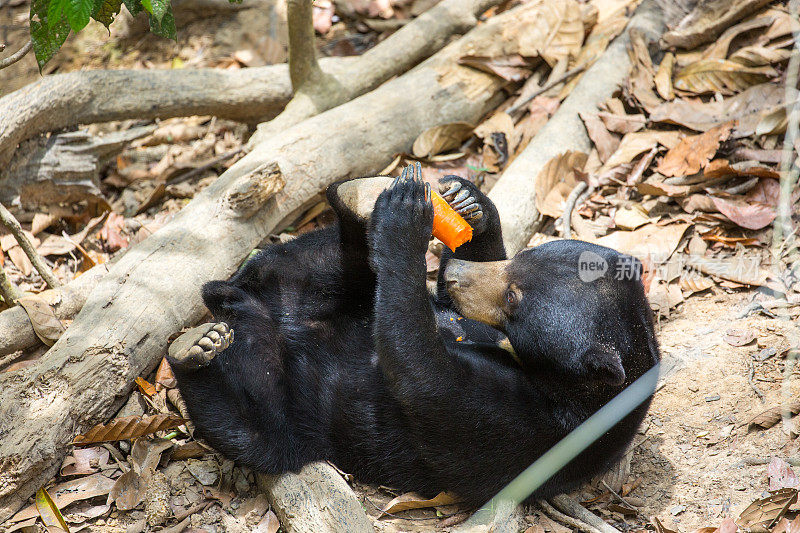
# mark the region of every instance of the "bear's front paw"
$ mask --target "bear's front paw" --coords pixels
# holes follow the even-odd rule
[[[450,205],[457,212],[472,226],[474,233],[480,234],[486,227],[487,219],[484,215],[485,207],[489,202],[488,198],[479,190],[477,186],[468,180],[455,175],[449,175],[439,179],[439,191],[442,196]]]
[[[413,256],[425,254],[431,235],[433,220],[430,185],[422,181],[421,166],[418,162],[405,168],[400,176],[385,190],[378,196],[372,216],[370,233],[373,254],[387,255],[394,257],[407,253]]]

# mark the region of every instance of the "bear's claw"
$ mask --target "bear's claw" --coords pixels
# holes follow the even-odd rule
[[[171,364],[181,367],[185,370],[197,370],[209,364],[214,357],[226,349],[234,342],[234,331],[224,322],[217,323],[206,323],[191,329],[181,335],[171,344],[168,351]]]
[[[451,206],[455,210],[467,220],[474,222],[482,218],[483,216],[482,206],[472,194],[470,190],[457,181],[445,182],[441,184],[441,189],[447,189],[440,193]]]

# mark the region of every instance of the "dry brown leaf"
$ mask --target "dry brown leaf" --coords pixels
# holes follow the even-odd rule
[[[280,528],[280,523],[275,513],[270,508],[255,527],[251,531],[251,533],[277,533]]]
[[[669,310],[674,308],[684,301],[683,295],[679,286],[677,283],[667,283],[662,281],[660,282],[651,284],[647,296],[649,302],[652,309],[663,316],[669,315]]]
[[[509,41],[517,40],[519,48],[515,51],[525,57],[541,56],[552,68],[559,60],[577,57],[581,50],[585,33],[583,15],[580,4],[574,0],[549,0],[534,5],[532,9],[527,9],[521,12],[516,22],[503,27],[503,37]]]
[[[142,393],[147,396],[150,397],[156,394],[156,390],[154,386],[146,380],[140,377],[136,377],[135,382]]]
[[[122,440],[127,440],[165,430],[175,428],[187,422],[184,418],[170,414],[159,414],[150,416],[133,416],[114,419],[105,424],[100,424],[92,428],[84,434],[76,436],[73,441],[73,445],[81,445],[104,442],[112,442]]]
[[[774,19],[770,17],[761,17],[759,18],[751,19],[736,25],[729,28],[711,45],[702,54],[702,59],[726,59],[728,56],[728,52],[731,42],[738,36],[747,32],[768,27],[773,23]]]
[[[122,235],[122,231],[124,227],[125,221],[124,217],[119,214],[111,212],[98,233],[97,237],[105,243],[105,248],[107,252],[114,252],[120,249],[127,247],[129,243],[128,238]]]
[[[55,255],[64,255],[74,251],[77,247],[75,243],[65,238],[58,235],[50,235],[48,234],[36,249],[38,254],[44,257]]]
[[[171,389],[177,387],[177,381],[167,360],[163,358],[156,372],[155,381],[155,387],[157,391],[163,388]]]
[[[709,275],[726,280],[745,285],[756,286],[764,285],[768,280],[770,273],[760,267],[760,260],[756,257],[730,257],[726,259],[693,257],[687,257],[687,266]]]
[[[694,9],[670,31],[666,32],[661,39],[667,44],[686,49],[692,49],[701,44],[713,41],[727,28],[739,21],[756,12],[772,0],[713,0],[698,3]]]
[[[602,171],[608,170],[614,167],[629,163],[638,156],[646,152],[650,151],[659,144],[669,149],[674,148],[680,142],[681,136],[680,132],[670,131],[647,131],[641,132],[628,133],[624,136],[618,148],[615,152],[604,165]]]
[[[785,101],[785,89],[778,84],[767,83],[754,86],[736,95],[720,101],[712,100],[706,103],[690,99],[677,99],[660,105],[650,113],[649,119],[653,122],[660,122],[680,125],[701,132],[723,123],[736,120],[737,124],[734,130],[734,139],[752,135],[756,128],[765,110],[771,110]]]
[[[474,126],[464,122],[458,122],[435,126],[426,130],[419,135],[413,144],[412,151],[415,157],[424,158],[433,156],[458,148],[472,133]]]
[[[54,531],[62,530],[69,533],[70,531],[58,507],[54,502],[47,491],[43,487],[38,489],[35,495],[35,505],[44,524],[48,531]]]
[[[33,294],[28,294],[18,300],[18,304],[24,309],[38,338],[48,346],[52,346],[58,340],[65,330],[64,326],[56,316],[52,307],[40,296]]]
[[[570,64],[571,66],[580,65],[591,65],[598,59],[607,48],[610,42],[622,32],[627,24],[628,18],[625,13],[624,9],[615,11],[609,16],[601,19],[594,27],[586,39],[584,44],[579,54]],[[582,73],[571,78],[565,85],[559,93],[559,100],[565,99],[572,91],[582,77]],[[601,17],[605,14],[603,10],[598,10]]]
[[[797,489],[791,488],[786,488],[775,491],[771,491],[770,496],[755,501],[746,508],[739,516],[736,522],[741,528],[749,528],[754,525],[759,524],[763,524],[768,528],[782,517],[791,505],[798,501],[798,493]]]
[[[721,143],[728,139],[735,123],[730,122],[713,128],[702,134],[684,137],[677,146],[669,150],[657,167],[657,171],[666,177],[683,176],[695,174],[705,167],[717,153]]]
[[[32,263],[21,247],[17,245],[7,250],[6,253],[9,258],[16,268],[20,270],[27,278],[33,271]]]
[[[631,46],[629,52],[633,66],[631,73],[627,80],[628,86],[628,91],[639,103],[643,108],[649,112],[658,106],[662,103],[661,99],[657,96],[654,90],[655,86],[654,84],[655,72],[645,38],[642,32],[637,29],[630,30]]]
[[[730,56],[730,60],[744,65],[750,67],[756,67],[780,63],[787,61],[791,56],[791,50],[767,47],[754,45],[754,46],[743,47]]]
[[[788,125],[788,118],[785,105],[780,105],[764,111],[759,117],[758,122],[755,127],[755,135],[772,135],[785,133]]]
[[[644,261],[663,261],[669,258],[677,247],[683,235],[692,224],[674,224],[667,226],[657,226],[652,223],[633,231],[617,231],[596,240],[596,243],[636,257]]]
[[[712,196],[711,199],[717,209],[731,221],[741,227],[748,229],[756,230],[764,228],[773,222],[777,215],[776,207],[762,202],[748,201],[745,197],[721,198]]]
[[[617,210],[613,219],[615,226],[620,229],[627,230],[634,230],[648,223],[652,222],[645,210],[641,205],[635,205],[631,207],[624,207]]]
[[[58,484],[49,491],[55,504],[60,508],[64,508],[73,503],[78,501],[85,500],[108,494],[114,485],[114,480],[107,477],[99,473],[80,478],[67,482]],[[30,505],[20,511],[9,520],[11,522],[17,522],[30,519],[39,515],[35,505]]]
[[[412,509],[427,508],[455,504],[459,501],[455,495],[446,492],[442,492],[430,499],[426,499],[413,492],[409,492],[396,497],[387,504],[381,513],[392,514]]]
[[[744,246],[758,246],[762,244],[758,239],[751,237],[735,237],[723,234],[721,228],[714,228],[716,229],[700,234],[701,238],[706,241],[717,242],[734,248],[737,243],[740,243]]]
[[[783,405],[775,406],[760,413],[751,419],[748,424],[748,429],[768,429],[772,427],[782,420],[783,414],[785,411],[789,417],[800,413],[800,400],[790,400]]]
[[[135,508],[143,499],[147,489],[147,484],[138,473],[132,469],[123,474],[117,479],[112,488],[109,495],[109,501],[113,501],[119,510],[126,511]]]
[[[745,329],[729,329],[722,337],[724,341],[730,345],[738,347],[744,346],[753,342],[756,338],[756,334],[753,330]]]
[[[684,197],[688,195],[692,192],[692,187],[687,185],[670,185],[651,178],[647,182],[636,183],[636,188],[639,193],[643,195],[666,196],[676,198]],[[695,208],[691,211],[687,210],[687,212],[694,212]]]
[[[767,474],[769,481],[769,490],[773,491],[785,488],[797,488],[800,483],[800,479],[795,473],[790,464],[778,457],[773,457],[767,468]]]
[[[635,114],[631,115],[627,114],[624,111],[620,113],[604,112],[598,112],[597,115],[603,122],[609,131],[624,134],[636,132],[644,129],[647,120],[643,114]]]
[[[672,82],[673,70],[675,62],[675,56],[669,51],[664,57],[661,62],[656,73],[654,80],[657,92],[663,99],[668,101],[674,99],[675,95],[674,94]]]
[[[462,57],[458,60],[459,64],[471,67],[497,76],[507,81],[516,82],[526,79],[531,73],[531,63],[517,53],[512,55],[499,57],[479,56],[475,56],[471,55]]]
[[[724,95],[729,95],[737,93],[755,85],[765,82],[778,74],[772,67],[747,67],[739,63],[727,60],[709,59],[703,59],[689,65],[676,73],[674,79],[674,88],[684,92],[698,95],[718,92]]]
[[[620,143],[620,139],[616,136],[608,131],[603,121],[595,114],[579,113],[587,130],[589,136],[597,149],[598,155],[601,162],[605,162],[617,149]]]
[[[780,174],[776,171],[753,162],[745,161],[733,164],[724,159],[718,159],[710,162],[704,169],[704,176],[709,179],[728,176],[745,177],[753,176],[763,178],[776,184],[779,191],[779,187],[776,180],[780,178]]]
[[[767,10],[763,15],[774,19],[773,23],[763,36],[767,41],[771,41],[794,34],[800,30],[800,21],[793,17],[787,10],[775,7]]]
[[[95,473],[108,463],[110,456],[109,451],[102,447],[93,447],[89,448],[77,448],[73,450],[72,454],[65,459],[61,466],[60,473],[63,476],[88,475]]]
[[[685,294],[687,296],[695,293],[704,291],[714,286],[715,284],[713,280],[705,276],[694,273],[683,272],[679,280],[679,287]]]
[[[474,134],[484,140],[489,139],[493,133],[503,133],[510,142],[514,132],[514,122],[510,115],[503,111],[500,111],[495,113],[490,117],[479,125],[474,130]]]
[[[141,438],[135,440],[131,450],[130,460],[135,470],[146,478],[149,476],[149,472],[155,469],[159,463],[163,452],[173,447],[172,441],[158,438],[150,439]]]
[[[535,182],[535,201],[537,209],[543,214],[557,218],[563,213],[565,200],[578,181],[576,174],[582,171],[589,156],[581,152],[568,151],[550,159],[541,170]]]

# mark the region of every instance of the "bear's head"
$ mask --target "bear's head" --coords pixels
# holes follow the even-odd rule
[[[518,358],[526,368],[557,372],[582,382],[598,382],[618,387],[629,382],[655,363],[658,351],[653,333],[651,313],[641,282],[641,263],[634,258],[604,247],[580,241],[562,239],[520,252],[511,260],[491,262],[472,262],[452,259],[447,263],[444,275],[449,295],[460,313],[466,317],[486,323],[505,332]]]

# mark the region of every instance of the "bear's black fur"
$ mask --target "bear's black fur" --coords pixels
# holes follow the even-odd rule
[[[329,460],[359,480],[432,495],[448,489],[472,504],[483,504],[525,468],[660,359],[649,308],[639,279],[617,279],[615,266],[631,259],[609,249],[577,241],[553,242],[519,253],[502,269],[502,302],[486,302],[500,322],[494,327],[459,315],[457,294],[481,289],[462,285],[455,270],[446,268],[452,259],[481,262],[506,260],[497,212],[490,200],[466,180],[449,176],[470,192],[484,210],[472,241],[442,256],[437,299],[426,290],[426,254],[433,216],[428,192],[418,179],[401,179],[380,195],[370,221],[362,220],[340,200],[335,183],[327,193],[340,222],[263,250],[228,281],[212,281],[203,287],[203,299],[217,321],[226,321],[236,334],[233,344],[197,371],[172,360],[179,386],[199,434],[226,456],[260,472],[273,473],[295,471],[311,461]],[[625,450],[646,412],[649,400],[630,414],[533,494],[539,499],[568,489],[602,471]],[[604,259],[610,267],[599,279],[584,283],[578,276],[579,257],[587,250]],[[497,283],[498,279],[479,279],[473,283]],[[506,335],[513,350],[502,348]]]

